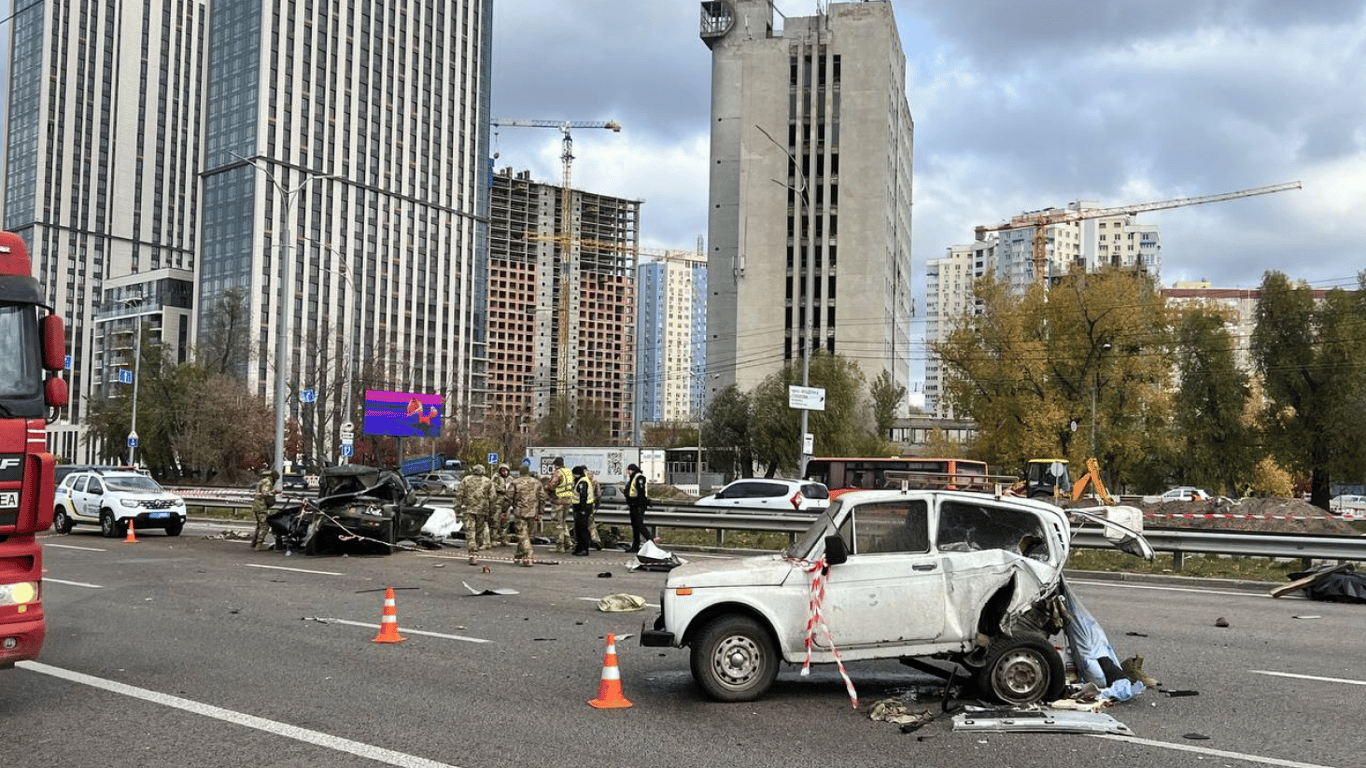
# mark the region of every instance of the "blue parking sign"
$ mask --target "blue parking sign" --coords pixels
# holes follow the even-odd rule
[[[499,454],[495,452],[490,452],[487,456],[487,463],[490,465],[494,465],[498,463],[499,458]]]

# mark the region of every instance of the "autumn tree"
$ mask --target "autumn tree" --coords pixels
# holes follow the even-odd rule
[[[1366,431],[1366,273],[1360,278],[1357,291],[1332,289],[1319,299],[1306,283],[1293,284],[1283,273],[1272,271],[1264,275],[1252,339],[1252,355],[1263,382],[1266,405],[1262,414],[1266,446],[1282,466],[1299,475],[1310,477],[1311,504],[1328,509],[1331,477],[1360,477],[1366,464],[1366,443],[1361,437]]]
[[[1109,269],[1089,273],[1077,268],[1048,288],[1036,283],[1020,295],[989,275],[973,285],[977,311],[961,318],[944,341],[930,344],[945,370],[944,395],[957,414],[974,421],[978,432],[972,453],[1002,467],[1022,468],[1030,458],[1064,457],[1080,467],[1088,456],[1096,456],[1111,480],[1136,481],[1162,474],[1161,458],[1170,455],[1169,338],[1166,305],[1149,276],[1131,270]]]
[[[1223,494],[1235,496],[1248,486],[1262,456],[1255,434],[1244,418],[1250,395],[1248,374],[1237,367],[1234,352],[1235,343],[1223,314],[1213,308],[1198,307],[1183,314],[1176,328],[1179,380],[1174,399],[1174,424],[1177,435],[1177,480],[1184,483],[1214,489]]]
[[[895,420],[898,409],[906,395],[906,388],[895,383],[889,371],[883,369],[870,387],[870,397],[872,402],[875,427],[878,435],[887,438]]]
[[[823,388],[825,392],[825,411],[808,411],[808,430],[814,435],[815,453],[830,456],[856,456],[885,452],[886,440],[875,434],[872,404],[866,398],[865,379],[857,364],[847,358],[818,351],[810,359],[809,386]],[[751,406],[753,436],[751,442],[757,460],[766,467],[766,476],[773,476],[779,472],[794,474],[798,471],[800,447],[800,411],[789,407],[788,386],[802,384],[802,363],[792,362],[765,379],[752,393]]]

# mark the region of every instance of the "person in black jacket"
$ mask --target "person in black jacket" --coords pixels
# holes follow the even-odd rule
[[[587,475],[586,467],[580,465],[572,468],[574,499],[572,510],[574,521],[574,543],[573,556],[587,556],[591,545],[590,524],[592,512],[596,501],[593,482]]]
[[[627,468],[627,478],[624,488],[624,494],[627,502],[632,533],[632,546],[627,552],[638,552],[642,543],[652,541],[654,536],[644,521],[645,511],[649,504],[649,500],[646,480],[638,465],[630,463]]]

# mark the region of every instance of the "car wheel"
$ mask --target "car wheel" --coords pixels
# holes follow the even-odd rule
[[[63,534],[68,534],[73,527],[73,523],[64,506],[59,506],[54,510],[53,523],[53,529],[56,533]]]
[[[185,522],[183,519],[178,519],[166,525],[165,530],[167,536],[179,536],[184,528]]]
[[[976,682],[981,693],[1008,705],[1021,705],[1055,700],[1061,696],[1065,683],[1063,662],[1059,653],[1047,639],[1039,635],[1022,635],[1015,637],[997,637],[991,644],[987,651],[985,664],[977,672]]]
[[[714,619],[704,627],[691,645],[691,667],[694,680],[711,699],[726,702],[754,701],[764,695],[776,678],[779,664],[776,646],[769,633],[753,619],[744,616],[728,615]]]
[[[101,535],[106,538],[114,538],[120,535],[118,529],[118,525],[114,518],[112,510],[106,508],[101,510],[100,515],[100,521]]]

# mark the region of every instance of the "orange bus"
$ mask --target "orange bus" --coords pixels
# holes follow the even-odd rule
[[[806,470],[806,478],[827,485],[831,500],[846,491],[900,487],[903,480],[908,481],[910,487],[925,488],[982,488],[988,481],[988,465],[984,462],[966,459],[904,456],[906,457],[821,457],[809,459]]]

